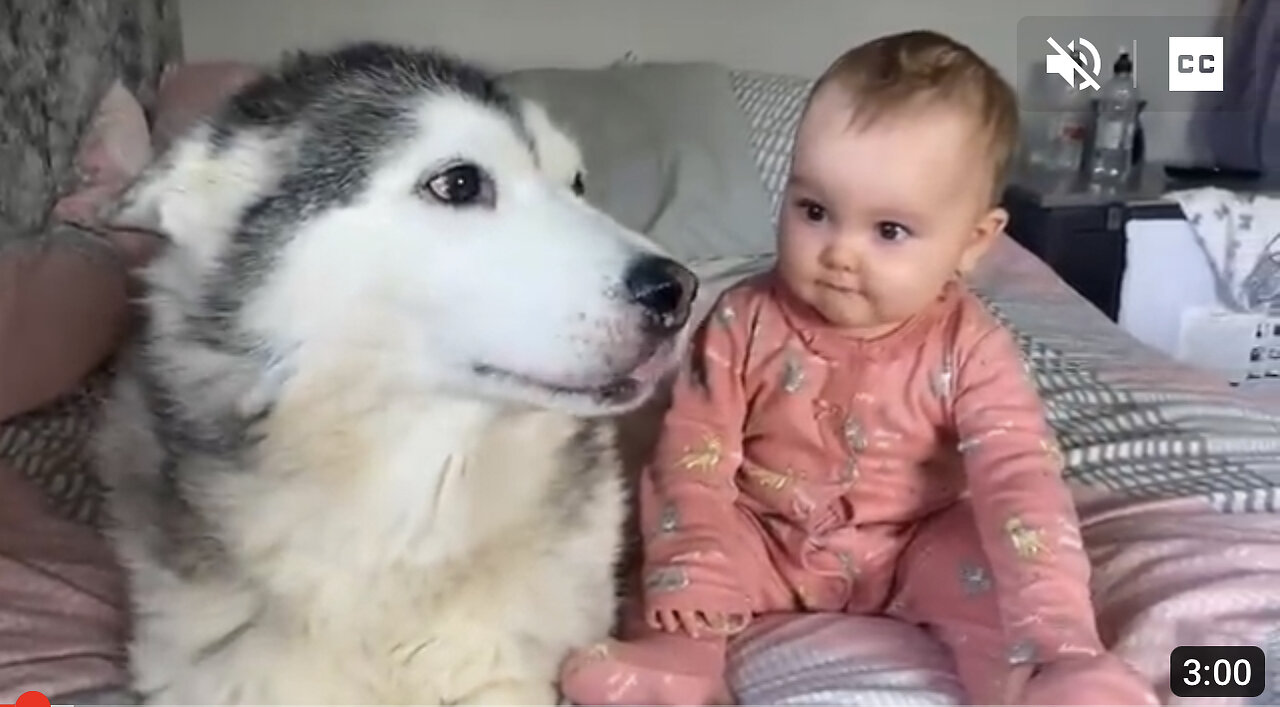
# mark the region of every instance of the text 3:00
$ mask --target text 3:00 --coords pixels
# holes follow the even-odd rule
[[[1233,661],[1218,659],[1213,663],[1212,672],[1213,683],[1220,685],[1245,685],[1250,683],[1252,666],[1248,660],[1240,659]],[[1199,660],[1189,659],[1183,663],[1189,670],[1188,684],[1196,684],[1200,682],[1199,667]]]

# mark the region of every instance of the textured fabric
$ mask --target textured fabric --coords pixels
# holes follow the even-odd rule
[[[90,526],[98,526],[105,488],[92,465],[88,444],[95,425],[96,417],[110,374],[103,369],[85,380],[71,392],[46,406],[0,422],[0,462],[15,470],[42,492],[46,507],[60,517]]]
[[[907,707],[963,704],[965,698],[950,655],[939,642],[921,628],[891,618],[816,614],[790,615],[781,614],[762,618],[730,645],[727,677],[742,705],[846,705],[856,707]]]
[[[626,226],[644,233],[682,259],[772,252],[774,243],[766,201],[748,143],[749,128],[732,94],[728,69],[706,63],[656,63],[592,69],[533,69],[504,74],[502,81],[514,92],[543,103],[554,122],[563,126],[579,142],[586,166],[586,199]]]

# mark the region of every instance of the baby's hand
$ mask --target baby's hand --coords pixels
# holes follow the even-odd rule
[[[659,610],[649,612],[647,619],[648,625],[652,628],[672,633],[683,632],[694,638],[705,636],[728,636],[739,632],[747,626],[749,618],[746,614],[685,610]]]
[[[679,552],[665,558],[647,557],[644,587],[645,622],[651,629],[672,633],[682,633],[693,637],[730,635],[745,629],[752,615],[750,597],[743,590],[743,584],[727,555],[719,549],[719,539],[712,537],[702,537],[684,543]]]

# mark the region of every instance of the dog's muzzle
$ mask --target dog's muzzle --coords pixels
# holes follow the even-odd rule
[[[668,335],[677,331],[687,323],[698,288],[698,280],[695,274],[679,263],[669,258],[651,255],[640,258],[632,263],[625,274],[625,286],[631,301],[644,308],[651,333],[661,335]]]

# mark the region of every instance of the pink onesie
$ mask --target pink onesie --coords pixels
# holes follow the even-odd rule
[[[1094,683],[1118,687],[1048,700],[1155,703],[1147,685],[1103,651],[1089,594],[1089,568],[1069,490],[1061,476],[1063,461],[1013,338],[960,283],[949,284],[935,303],[891,333],[871,340],[845,336],[792,294],[772,272],[738,284],[722,295],[701,329],[677,382],[652,463],[641,480],[641,524],[644,536],[643,603],[646,610],[685,609],[747,615],[796,610],[889,614],[928,626],[954,650],[961,679],[974,699],[988,703],[1036,696],[1013,685],[1014,668],[1072,659],[1107,673]],[[628,702],[628,696],[591,687],[629,668],[598,648],[589,660],[569,661],[565,693],[576,702]],[[650,633],[641,629],[628,638],[643,642]],[[655,700],[655,694],[635,694],[640,702]]]

